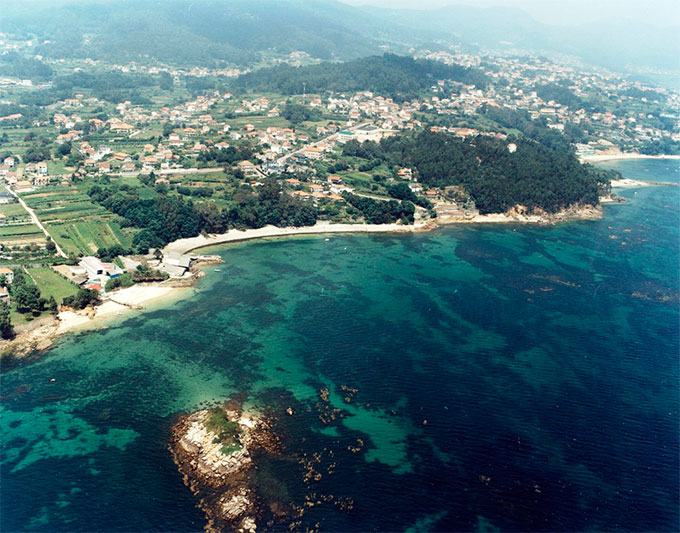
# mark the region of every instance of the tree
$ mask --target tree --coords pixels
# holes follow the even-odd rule
[[[64,306],[72,307],[77,310],[83,309],[91,305],[97,305],[100,301],[100,296],[97,291],[89,289],[80,289],[77,294],[64,298],[63,303]]]
[[[39,289],[35,285],[22,284],[18,286],[13,286],[13,299],[15,303],[17,311],[24,314],[31,313],[35,315],[39,314],[43,307],[44,302],[41,298]]]
[[[9,306],[4,302],[0,301],[0,337],[4,339],[9,339],[14,336],[14,332],[13,327],[11,322],[10,311]]]

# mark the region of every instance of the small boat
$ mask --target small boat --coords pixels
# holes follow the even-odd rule
[[[214,269],[214,272],[221,272],[221,269]]]
[[[331,240],[328,238],[326,238],[325,241],[328,242]]]

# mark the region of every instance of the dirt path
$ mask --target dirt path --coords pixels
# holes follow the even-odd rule
[[[67,255],[59,245],[51,236],[47,230],[40,221],[35,213],[26,203],[21,197],[8,187],[7,186],[7,190],[14,196],[15,196],[24,209],[28,212],[31,218],[33,223],[37,225],[43,232],[47,238],[53,242],[56,248],[57,254],[64,258],[68,257]]]

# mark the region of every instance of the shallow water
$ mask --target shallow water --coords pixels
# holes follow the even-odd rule
[[[329,530],[623,530],[678,530],[678,408],[679,189],[671,186],[621,190],[629,204],[606,206],[604,220],[546,228],[524,226],[452,227],[418,235],[305,237],[238,244],[219,249],[226,262],[217,273],[210,267],[193,296],[170,306],[119,321],[107,330],[69,336],[42,359],[2,374],[2,447],[0,529],[44,531],[200,531],[205,523],[166,450],[169,431],[176,415],[245,391],[251,404],[279,411],[291,405],[296,414],[280,418],[289,455],[322,454],[313,468],[324,475],[319,481],[304,482],[296,460],[268,460],[259,473],[264,491],[298,501],[310,492],[355,502],[351,512],[325,502],[308,510],[303,525]],[[608,164],[630,178],[677,182],[680,170],[676,161],[627,161]],[[327,424],[319,420],[335,407],[342,412]],[[329,404],[319,403],[319,389],[330,389]]]

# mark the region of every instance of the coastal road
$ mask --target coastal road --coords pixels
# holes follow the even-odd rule
[[[31,218],[33,223],[37,225],[43,232],[47,238],[53,242],[56,248],[57,254],[67,259],[67,255],[59,245],[51,236],[47,230],[40,221],[35,213],[18,194],[11,189],[12,188],[7,187],[7,189],[18,201],[22,206],[29,214]]]

